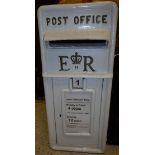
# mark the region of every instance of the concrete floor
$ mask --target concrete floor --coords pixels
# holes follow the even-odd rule
[[[49,148],[48,137],[47,120],[46,115],[45,101],[36,101],[35,108],[35,141],[35,155],[91,155],[91,154],[89,153],[83,153],[73,152],[59,151],[51,150],[53,149]],[[119,148],[118,146],[108,145],[106,146],[106,150],[104,154],[105,155],[118,155],[119,153]],[[97,154],[96,155],[99,155],[100,154]],[[92,155],[95,155],[93,154]]]

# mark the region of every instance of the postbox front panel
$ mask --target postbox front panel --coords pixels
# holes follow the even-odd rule
[[[99,134],[100,122],[99,124],[100,118],[100,113],[101,99],[102,87],[103,79],[80,79],[80,78],[77,80],[83,80],[84,83],[82,88],[78,89],[73,87],[74,83],[73,84],[73,79],[65,78],[53,78],[54,97],[55,115],[56,119],[57,141],[59,145],[64,146],[91,147],[98,147]]]
[[[89,48],[82,49],[78,48],[56,49],[50,50],[52,49],[47,50],[45,54],[46,64],[47,68],[46,72],[49,73],[59,73],[66,72],[64,73],[70,72],[68,73],[77,72],[107,72],[108,70],[108,49],[106,48],[99,48],[93,49],[89,47]]]

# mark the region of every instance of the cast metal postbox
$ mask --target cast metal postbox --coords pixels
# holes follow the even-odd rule
[[[117,7],[115,3],[111,2],[98,2],[96,3],[70,4],[64,5],[55,5],[41,6],[38,11],[38,18],[40,38],[41,51],[42,67],[46,101],[46,107],[47,113],[50,145],[53,149],[75,151],[98,153],[104,152],[106,141],[110,100],[113,71],[113,66],[115,42],[117,15]]]

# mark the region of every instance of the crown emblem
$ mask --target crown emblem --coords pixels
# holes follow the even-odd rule
[[[76,52],[74,53],[76,54],[71,56],[72,64],[80,64],[82,60],[82,56],[78,55],[78,53]]]

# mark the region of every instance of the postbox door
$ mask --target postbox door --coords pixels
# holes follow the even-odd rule
[[[104,80],[102,79],[95,79],[91,78],[85,79],[81,78],[77,79],[65,78],[53,78],[54,101],[55,111],[56,130],[57,144],[61,146],[88,147],[98,147],[99,143],[100,113],[101,100],[102,87]],[[77,87],[75,86],[78,85]]]

